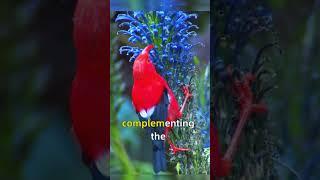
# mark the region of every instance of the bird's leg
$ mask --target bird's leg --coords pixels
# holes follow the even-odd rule
[[[165,130],[164,134],[165,134],[166,139],[170,146],[171,151],[172,149],[173,154],[176,154],[178,152],[184,151],[188,151],[191,149],[185,148],[180,148],[174,145],[169,136],[168,135],[170,130],[171,132],[172,128],[173,127],[166,127]],[[189,99],[193,96],[192,95],[189,89],[189,85],[187,85],[183,87],[183,91],[185,98],[182,106],[179,112],[180,112],[180,116],[179,117],[181,116],[188,100]]]
[[[239,122],[238,123],[234,134],[231,140],[231,142],[224,157],[225,160],[232,160],[232,159],[240,140],[241,132],[243,131],[244,127],[247,122],[249,118],[252,113],[266,113],[268,110],[266,105],[262,103],[258,103],[260,104],[251,104],[242,110],[241,110]]]
[[[225,161],[226,160],[230,160],[231,161],[234,154],[236,150],[237,145],[238,146],[241,133],[251,113],[251,112],[250,108],[247,108],[241,113],[239,122],[238,123],[235,132],[233,136],[230,144],[224,156]]]
[[[176,154],[177,152],[184,151],[188,151],[191,149],[185,148],[181,148],[177,147],[173,144],[171,140],[168,136],[169,131],[172,127],[171,126],[169,130],[169,128],[168,126],[165,130],[165,137],[166,137],[168,142],[170,146],[171,151],[172,149],[173,154]],[[189,99],[193,96],[192,95],[189,89],[189,85],[185,85],[187,86],[183,86],[183,91],[185,98],[181,108],[179,112],[180,112],[180,115],[182,115],[183,111],[188,100]]]
[[[178,152],[184,151],[188,151],[191,149],[185,148],[180,148],[175,146],[172,142],[168,135],[168,134],[171,129],[171,128],[170,126],[170,130],[168,126],[167,128],[166,126],[165,131],[164,133],[167,140],[170,146],[171,151],[172,149],[173,154],[176,154]]]
[[[255,102],[254,104],[254,96],[253,92],[251,88],[251,85],[252,81],[256,78],[251,74],[246,74],[243,80],[241,81],[235,81],[233,85],[233,92],[235,97],[238,97],[239,109],[240,113],[239,114],[239,120],[235,131],[232,137],[231,142],[224,156],[224,159],[227,160],[232,161],[232,159],[236,151],[237,147],[239,143],[241,134],[246,124],[252,113],[265,113],[268,111],[267,107],[264,103],[260,102],[256,104]]]
[[[185,107],[186,103],[188,100],[189,99],[193,96],[192,95],[189,89],[189,85],[185,85],[187,86],[183,86],[183,91],[185,98],[180,110],[181,115],[182,114]]]

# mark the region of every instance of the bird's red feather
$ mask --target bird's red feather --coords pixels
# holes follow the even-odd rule
[[[213,126],[213,123],[211,123],[210,126],[210,130],[212,134],[212,136],[210,139],[212,158],[213,163],[212,161],[211,170],[212,172],[214,177],[224,177],[229,175],[231,170],[231,161],[226,159],[223,159],[223,154],[221,153],[219,141],[218,133],[217,129]]]
[[[73,82],[70,102],[73,130],[84,154],[89,161],[94,161],[105,153],[107,152],[110,142],[107,137],[109,133],[108,124],[108,103],[109,105],[108,71],[109,47],[108,49],[109,39],[109,30],[108,26],[109,13],[107,7],[107,2],[103,0],[94,0],[90,1],[86,0],[79,0],[76,9],[74,16],[74,41],[76,49],[77,63],[76,73]]]
[[[157,72],[149,56],[149,52],[153,47],[153,45],[148,45],[143,51],[136,59],[133,66],[133,76],[134,82],[132,90],[132,101],[135,108],[138,112],[144,109],[148,109],[158,104],[165,90],[167,91],[169,98],[168,114],[167,121],[174,121],[181,117],[180,108],[177,100],[173,92],[164,78],[159,74]]]
[[[132,101],[135,108],[138,112],[144,109],[148,109],[158,104],[162,96],[163,96],[164,88],[163,78],[156,72],[156,70],[149,57],[149,51],[154,46],[150,45],[145,48],[145,49],[136,59],[133,66],[133,76],[134,84],[132,90]]]

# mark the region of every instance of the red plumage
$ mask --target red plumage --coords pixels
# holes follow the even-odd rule
[[[157,72],[149,57],[149,52],[153,47],[152,45],[148,45],[136,59],[133,66],[133,77],[134,83],[132,89],[132,103],[135,108],[140,120],[148,120],[148,119],[161,121],[165,121],[168,109],[167,108],[168,97],[165,92],[165,81]],[[167,167],[165,152],[165,146],[164,141],[153,140],[152,142],[153,160],[153,167],[155,172],[166,171]],[[163,128],[148,128],[148,133],[163,133]]]
[[[187,101],[191,96],[187,87],[184,88],[184,92],[186,97],[181,109],[180,108],[177,100],[173,92],[166,81],[161,75],[157,73],[155,67],[150,59],[149,54],[150,51],[153,47],[153,45],[148,45],[141,53],[136,59],[133,66],[133,78],[134,82],[132,90],[132,102],[135,109],[138,115],[141,120],[145,120],[149,119],[157,121],[175,121],[182,116],[182,112]],[[164,171],[166,170],[165,147],[164,141],[158,141],[153,141],[153,157],[154,161],[153,163],[155,172]],[[190,149],[183,148],[179,148],[174,145],[168,137],[168,134],[172,127],[167,127],[163,130],[161,127],[151,128],[151,133],[164,133],[166,139],[170,145],[170,147],[174,153],[181,151],[187,151]]]
[[[109,49],[109,26],[107,22],[109,19],[109,14],[107,2],[103,0],[79,0],[76,9],[74,16],[74,41],[76,49],[77,63],[76,73],[73,82],[70,103],[73,130],[80,145],[83,153],[86,159],[89,163],[95,161],[108,151],[110,142],[108,137],[109,135],[108,121],[109,101],[108,62],[110,52]]]
[[[168,116],[167,121],[174,121],[181,117],[180,107],[176,98],[173,92],[163,77],[157,73],[155,67],[151,61],[149,56],[149,52],[153,47],[153,45],[148,45],[136,59],[133,66],[133,78],[134,82],[132,90],[132,101],[135,108],[137,112],[149,109],[154,106],[158,105],[163,95],[165,90],[167,91],[169,97]]]
[[[211,123],[210,126],[210,130],[213,136],[211,137],[210,141],[211,146],[212,158],[211,172],[212,172],[214,177],[224,177],[229,175],[231,171],[231,161],[223,158],[223,154],[221,153],[219,141],[218,133],[217,129],[213,126],[213,123]]]

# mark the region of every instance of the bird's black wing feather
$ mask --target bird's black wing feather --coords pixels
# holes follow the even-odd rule
[[[165,151],[165,144],[164,140],[158,139],[160,140],[152,140],[153,150],[153,164],[154,170],[157,174],[160,171],[166,171],[167,169],[167,165]],[[169,102],[168,95],[166,91],[164,91],[162,98],[158,105],[157,104],[153,113],[150,118],[150,121],[166,121],[168,114],[168,108]],[[164,134],[164,127],[157,127],[151,128],[153,127],[147,127],[147,135],[151,140],[151,133],[156,133],[160,135]],[[139,117],[140,121],[146,121],[149,120],[142,117],[141,117],[139,113],[137,113]]]

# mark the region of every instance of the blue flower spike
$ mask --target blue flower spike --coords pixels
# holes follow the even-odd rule
[[[190,21],[197,18],[197,14],[190,14],[180,11],[152,11],[148,12],[140,11],[130,11],[125,14],[119,14],[115,21],[118,23],[121,30],[118,31],[118,35],[128,36],[128,41],[130,45],[119,47],[120,54],[126,53],[126,55],[131,55],[130,62],[133,62],[145,46],[151,44],[155,46],[154,50],[151,54],[151,58],[160,73],[167,76],[173,76],[178,79],[189,72],[194,70],[193,58],[195,55],[192,50],[194,46],[203,44],[199,43],[193,43],[191,40],[198,35],[195,30],[200,29]],[[172,68],[179,68],[175,70]]]

